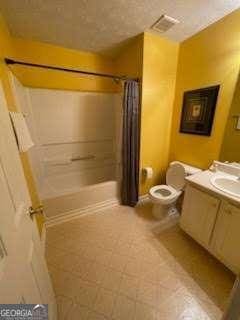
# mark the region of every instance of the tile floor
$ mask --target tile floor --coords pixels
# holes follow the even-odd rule
[[[118,206],[96,214],[88,215],[72,221],[52,227],[47,230],[47,260],[57,299],[59,312],[59,320],[149,320],[211,320],[220,319],[234,280],[233,274],[211,256],[200,246],[179,229],[176,217],[164,222],[155,221],[151,215],[151,206],[148,202],[133,208]]]

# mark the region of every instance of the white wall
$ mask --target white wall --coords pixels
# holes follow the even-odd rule
[[[84,186],[111,180],[116,180],[117,172],[117,158],[120,154],[118,141],[120,138],[121,98],[119,94],[94,93],[71,91],[25,88],[15,79],[15,85],[20,102],[22,111],[27,114],[27,120],[35,145],[30,151],[30,155],[39,192],[41,199],[55,197],[62,194],[74,192],[76,188]],[[90,159],[75,161],[70,160],[79,157],[89,157]]]
[[[115,136],[115,121],[114,98],[114,94],[89,93],[83,92],[57,90],[37,89],[28,89],[33,111],[42,145],[45,145],[53,143],[72,142],[76,141],[87,142],[109,140],[114,140]]]

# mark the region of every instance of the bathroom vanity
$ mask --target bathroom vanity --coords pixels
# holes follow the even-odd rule
[[[187,182],[185,193],[180,223],[181,228],[204,247],[217,258],[235,273],[240,273],[240,197],[221,190],[213,185],[214,181],[217,178],[235,179],[236,187],[240,186],[240,182],[237,176],[232,175],[218,171],[214,172],[207,170],[185,178]],[[231,189],[231,182],[229,186]]]

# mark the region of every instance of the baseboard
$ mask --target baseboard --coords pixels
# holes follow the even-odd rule
[[[139,198],[139,203],[143,203],[147,201],[150,201],[148,194],[143,194],[145,195],[141,195]]]
[[[92,205],[81,208],[75,209],[55,216],[50,218],[46,218],[46,224],[45,222],[46,228],[51,227],[55,225],[63,223],[71,220],[76,219],[84,215],[86,215],[98,212],[103,210],[104,209],[110,208],[116,206],[120,204],[119,200],[116,198],[117,199],[112,199],[97,203],[96,203]]]

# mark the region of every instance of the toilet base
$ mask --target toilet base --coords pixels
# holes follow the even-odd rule
[[[178,211],[175,205],[177,203],[175,202],[169,205],[164,205],[157,203],[155,203],[153,204],[152,213],[155,218],[159,220],[164,219],[165,217],[178,214]]]

